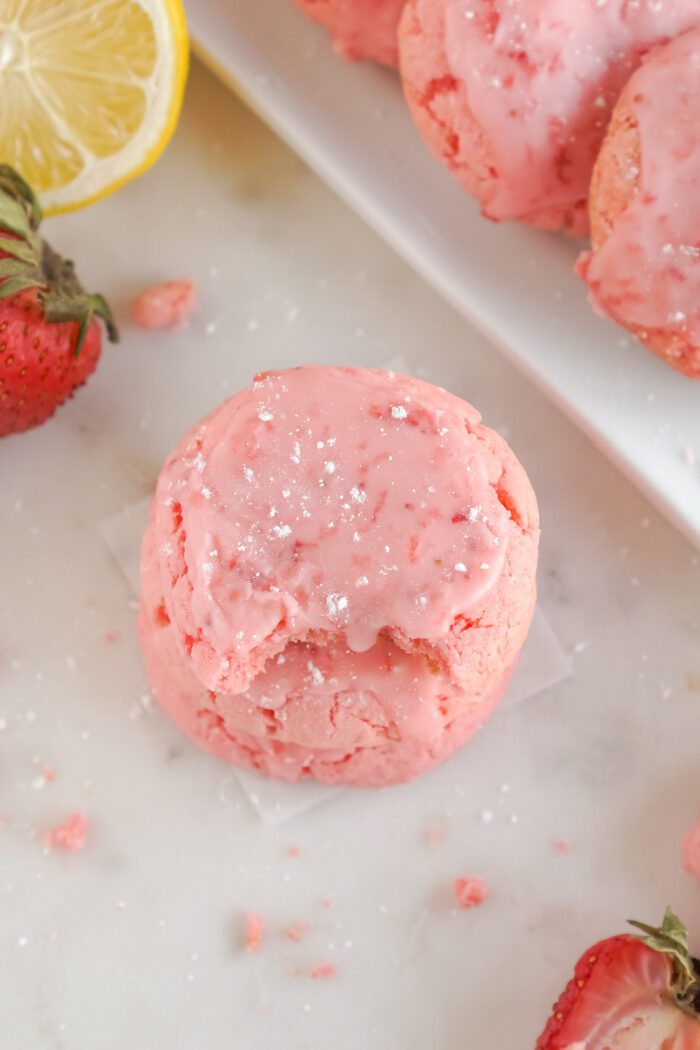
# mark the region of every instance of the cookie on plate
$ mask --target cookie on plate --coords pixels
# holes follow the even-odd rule
[[[652,53],[628,83],[618,103],[592,178],[590,210],[593,251],[582,256],[578,270],[588,283],[591,301],[599,312],[619,322],[672,367],[693,379],[700,376],[700,29],[691,31]]]
[[[428,146],[467,190],[479,200],[484,214],[495,221],[516,219],[547,230],[565,229],[578,236],[588,233],[588,191],[592,169],[621,88],[652,46],[700,24],[700,6],[696,0],[657,2],[542,0],[408,0],[399,28],[400,65],[406,97],[416,123]]]
[[[369,59],[394,67],[398,65],[397,31],[404,0],[295,0],[298,7],[313,20],[322,24],[330,33],[336,51],[350,61]]]

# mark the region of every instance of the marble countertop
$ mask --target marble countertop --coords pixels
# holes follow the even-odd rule
[[[1,443],[2,548],[0,629],[0,1043],[4,1050],[219,1050],[356,1050],[529,1050],[580,950],[634,916],[652,921],[672,902],[700,940],[700,888],[681,870],[680,838],[700,814],[700,568],[693,550],[554,408],[425,286],[210,75],[194,65],[182,124],[166,156],[151,173],[89,212],[52,221],[52,239],[78,259],[85,279],[111,296],[123,321],[123,343],[107,352],[90,384],[44,428]],[[350,792],[276,828],[262,824],[227,767],[190,746],[149,701],[134,625],[133,598],[99,535],[99,522],[148,493],[161,461],[188,425],[260,369],[310,361],[382,365],[395,354],[479,406],[488,422],[504,431],[528,469],[539,496],[543,522],[540,577],[541,605],[575,663],[573,678],[501,714],[460,756],[411,785],[378,793]],[[186,275],[198,281],[201,305],[186,330],[151,337],[130,327],[126,307],[132,294],[149,281]],[[89,842],[79,854],[43,851],[42,833],[77,809],[89,817]],[[491,900],[473,912],[454,912],[449,894],[455,876],[478,874],[490,885]],[[253,957],[241,951],[241,919],[249,909],[267,920],[265,946]],[[338,969],[334,980],[310,980],[309,968],[331,959]],[[293,944],[281,931],[298,920],[309,924],[304,940]],[[555,851],[559,838],[572,844],[568,854]]]

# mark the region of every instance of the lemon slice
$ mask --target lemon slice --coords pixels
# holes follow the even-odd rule
[[[75,209],[102,197],[149,167],[163,150],[175,126],[182,101],[188,62],[187,30],[181,0],[0,0],[0,160],[16,168],[38,193],[45,211],[57,212]]]

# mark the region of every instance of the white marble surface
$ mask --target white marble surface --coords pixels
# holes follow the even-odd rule
[[[457,1050],[529,1050],[579,950],[632,915],[654,920],[671,901],[700,938],[700,888],[680,870],[680,838],[700,812],[700,663],[697,559],[688,545],[555,410],[451,312],[210,77],[195,67],[182,126],[171,149],[153,173],[90,212],[54,221],[54,239],[81,259],[82,270],[123,309],[133,291],[151,279],[192,274],[201,286],[201,307],[187,330],[150,339],[123,323],[123,344],[109,351],[90,385],[42,430],[2,442],[0,469],[2,540],[0,634],[0,1043],[2,1050],[279,1050]],[[312,360],[377,364],[397,352],[479,406],[489,422],[506,430],[539,492],[543,521],[541,603],[575,658],[575,677],[536,700],[503,713],[456,759],[412,785],[379,793],[352,793],[280,827],[265,828],[240,795],[230,770],[187,744],[159,712],[142,706],[145,685],[128,589],[98,533],[98,522],[145,494],[164,455],[189,423],[258,369]],[[87,812],[91,837],[81,854],[44,854],[40,834],[74,809]],[[480,874],[491,886],[492,899],[478,911],[454,914],[448,890],[461,874]],[[240,917],[244,909],[258,910],[269,922],[264,949],[251,958],[240,951]],[[307,969],[329,958],[338,966],[335,981],[311,981]],[[307,920],[306,940],[294,945],[279,934],[284,924]],[[443,827],[444,841],[430,848],[425,829]],[[46,762],[57,776],[41,788],[36,778]],[[557,837],[572,841],[569,856],[553,851]]]

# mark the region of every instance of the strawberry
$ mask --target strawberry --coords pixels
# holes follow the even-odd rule
[[[59,256],[38,233],[42,212],[33,191],[19,175],[6,165],[0,165],[0,436],[19,432],[42,423],[83,383],[95,368],[101,352],[101,330],[96,318],[100,317],[105,323],[110,340],[117,341],[118,334],[107,303],[101,295],[85,293],[77,277],[72,262]]]
[[[659,929],[632,922],[645,936],[621,935],[601,941],[585,952],[575,967],[574,976],[555,1006],[547,1025],[536,1044],[536,1050],[700,1050],[700,964],[689,955],[687,930],[671,910],[667,909],[662,925]]]

